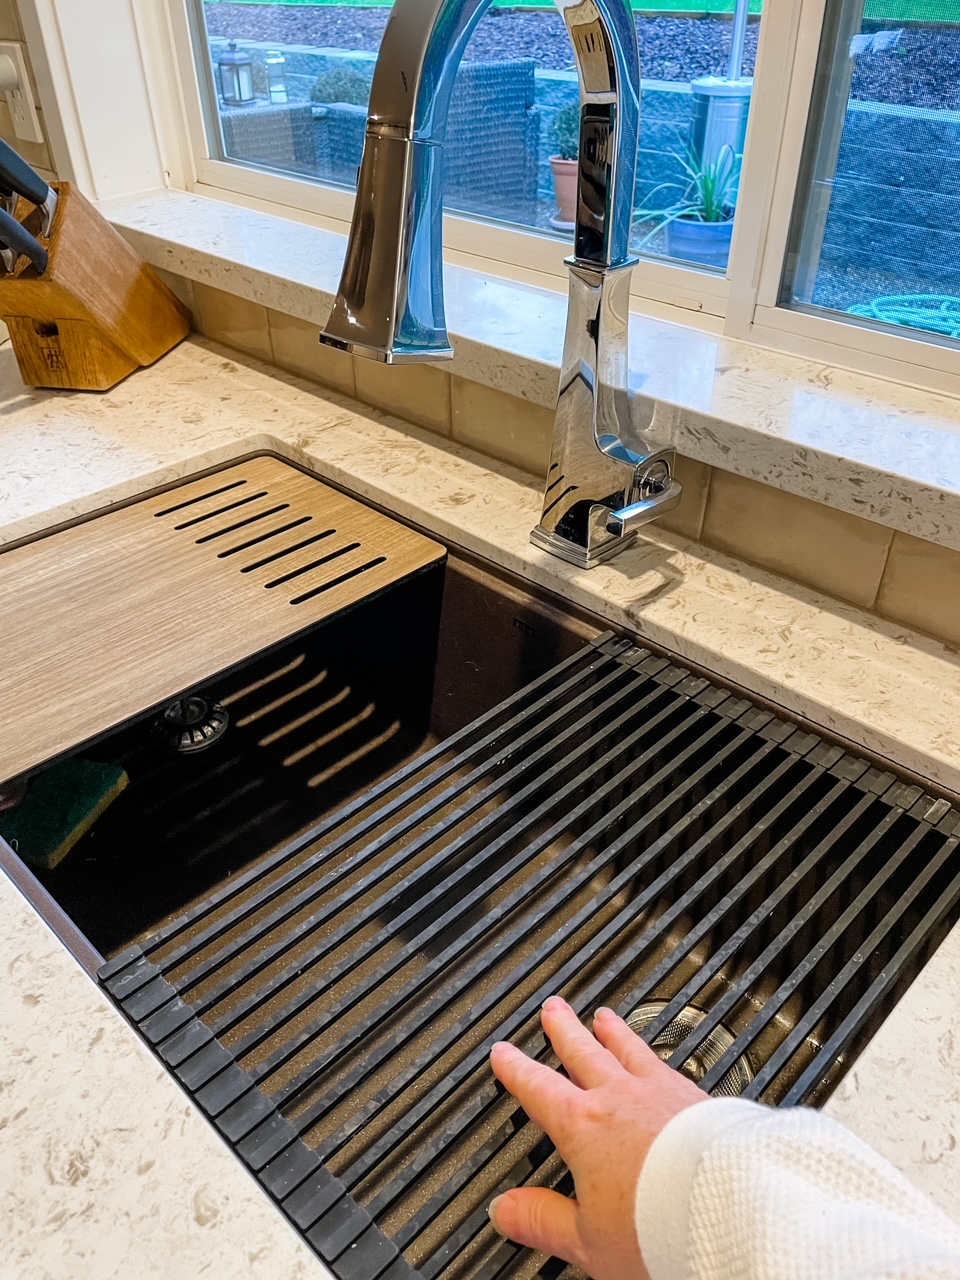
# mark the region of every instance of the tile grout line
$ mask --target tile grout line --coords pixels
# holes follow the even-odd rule
[[[869,606],[869,611],[880,617],[885,617],[878,609],[877,604],[889,563],[893,545],[897,531],[891,528],[880,573],[877,580],[876,588]]]

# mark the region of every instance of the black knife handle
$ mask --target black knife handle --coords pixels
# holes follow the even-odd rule
[[[18,254],[23,254],[30,258],[40,275],[44,273],[48,262],[48,252],[31,233],[18,221],[4,210],[0,208],[0,244],[13,250]]]
[[[43,204],[49,193],[48,185],[19,155],[10,145],[0,138],[0,182],[39,206]]]

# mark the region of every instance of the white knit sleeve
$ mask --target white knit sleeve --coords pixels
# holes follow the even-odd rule
[[[960,1278],[960,1227],[871,1149],[836,1122],[806,1108],[775,1110],[745,1101],[717,1100],[692,1106],[677,1115],[658,1136],[646,1158],[637,1187],[635,1209],[640,1247],[652,1280],[941,1280]]]

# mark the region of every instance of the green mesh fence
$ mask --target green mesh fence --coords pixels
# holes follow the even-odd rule
[[[685,16],[700,16],[706,14],[733,14],[736,0],[661,0],[655,7],[638,3],[633,5],[635,11],[656,14],[679,14]],[[228,3],[255,4],[277,4],[289,6],[334,4],[362,7],[382,7],[391,5],[394,0],[204,0],[205,4]],[[553,0],[492,0],[492,7],[513,8],[554,8]],[[762,12],[762,0],[750,0],[750,12],[758,14]]]
[[[895,22],[960,24],[960,5],[957,0],[867,0],[865,16],[869,19]],[[633,3],[635,12],[654,14],[674,14],[688,16],[733,14],[736,0],[659,0],[656,5]],[[393,0],[204,0],[206,4],[227,3],[301,5],[333,4],[366,7],[390,6]],[[514,8],[553,8],[553,0],[493,0],[493,7]],[[750,13],[761,14],[763,0],[750,0]]]

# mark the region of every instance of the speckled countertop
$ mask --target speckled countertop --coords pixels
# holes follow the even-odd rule
[[[878,752],[960,791],[960,668],[953,650],[699,546],[655,531],[613,563],[586,574],[534,549],[527,538],[539,512],[539,490],[530,477],[347,401],[196,340],[102,396],[27,391],[21,386],[9,347],[0,349],[0,542],[6,542],[255,449],[271,448],[443,536]],[[0,877],[0,1236],[4,1241],[3,1276],[54,1277],[323,1276],[323,1269],[10,882]],[[960,1204],[960,1072],[960,931],[955,929],[847,1077],[827,1108],[882,1151],[951,1212]],[[38,620],[38,641],[55,619]]]
[[[775,351],[693,327],[632,312],[630,327],[630,387],[638,425],[649,424],[651,402],[658,407],[657,438],[689,457],[960,551],[960,421],[957,375],[949,380],[953,394],[943,394],[884,377],[884,363],[872,375],[843,369],[844,347],[835,346],[832,364]],[[345,237],[337,232],[192,193],[164,189],[107,201],[100,208],[146,260],[156,266],[319,325],[326,321],[342,268]],[[555,402],[567,302],[564,291],[501,279],[447,261],[444,268],[445,310],[455,353],[449,371],[552,409]],[[922,382],[937,385],[933,371],[919,373]]]

